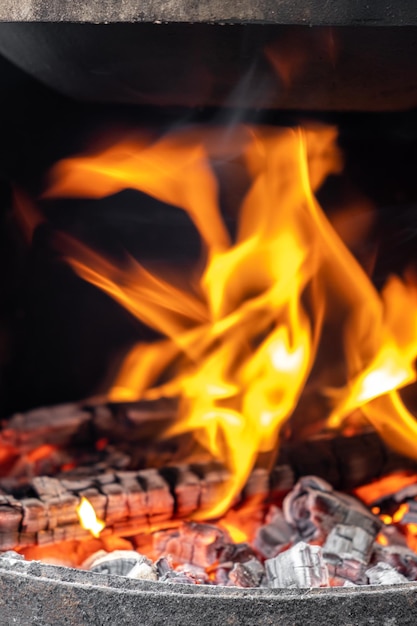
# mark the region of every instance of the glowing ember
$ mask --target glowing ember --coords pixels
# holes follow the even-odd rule
[[[370,506],[374,502],[393,495],[398,491],[406,487],[417,483],[417,475],[404,472],[397,472],[384,477],[354,490],[357,497]],[[373,507],[371,511],[377,515],[380,511],[379,507]]]
[[[69,263],[81,277],[105,291],[129,311],[165,338],[150,345],[142,344],[132,347],[108,396],[116,401],[173,396],[181,398],[178,419],[163,435],[169,437],[190,431],[215,459],[225,462],[232,476],[227,491],[204,517],[218,517],[226,511],[240,492],[259,454],[276,450],[282,429],[296,408],[321,345],[328,341],[323,328],[330,329],[344,356],[343,368],[336,364],[337,375],[320,389],[331,405],[326,426],[340,429],[352,413],[359,410],[391,447],[417,459],[417,424],[397,393],[399,388],[415,380],[414,360],[417,355],[416,289],[393,276],[380,294],[329,223],[314,195],[328,175],[340,172],[341,164],[334,128],[294,129],[239,127],[226,136],[222,130],[188,130],[174,133],[152,143],[146,140],[120,142],[97,154],[64,160],[53,169],[47,197],[63,196],[101,198],[129,187],[186,211],[200,234],[204,247],[203,262],[188,290],[175,285],[130,258],[120,267],[62,233],[57,240]],[[219,206],[217,181],[210,161],[229,158],[241,154],[251,182],[241,206],[235,239],[232,243]]]
[[[77,513],[79,517],[81,525],[84,529],[89,530],[94,537],[98,538],[101,532],[105,526],[105,523],[97,518],[93,507],[87,498],[83,497],[82,496],[80,504],[77,507]]]

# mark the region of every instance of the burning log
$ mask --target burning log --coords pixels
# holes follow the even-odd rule
[[[289,587],[304,588],[326,586],[328,583],[328,571],[322,557],[322,550],[320,546],[313,546],[300,541],[288,550],[271,559],[265,560],[265,565],[269,586],[273,588],[284,588]]]
[[[17,475],[24,476],[25,471],[30,478],[31,453],[43,446],[51,447],[45,453],[50,455],[57,449],[55,462],[59,473],[59,454],[62,466],[72,461],[90,466],[103,460],[113,469],[129,466],[135,470],[140,460],[153,467],[171,465],[174,450],[170,449],[171,463],[159,443],[146,444],[154,434],[156,425],[161,429],[175,419],[177,412],[177,400],[164,399],[126,404],[103,404],[90,402],[54,406],[16,414],[3,422],[0,428],[0,447],[9,451],[11,458],[29,456],[26,468],[20,460]],[[331,480],[334,488],[351,489],[399,469],[417,469],[416,462],[389,449],[375,432],[367,432],[350,437],[338,436],[323,436],[299,443],[282,442],[276,467],[271,474],[259,468],[254,471],[247,481],[246,494],[258,493],[268,487],[271,492],[290,489],[299,477],[312,474]],[[113,446],[119,446],[120,459],[108,455]],[[104,454],[94,453],[98,442],[104,447]]]

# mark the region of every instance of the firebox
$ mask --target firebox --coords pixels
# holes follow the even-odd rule
[[[416,199],[417,13],[412,3],[353,5],[341,1],[321,6],[311,0],[292,3],[152,3],[31,3],[0,7],[0,67],[3,89],[1,184],[2,291],[0,347],[0,602],[5,623],[183,624],[202,623],[316,623],[367,624],[383,616],[386,624],[414,624],[417,571],[417,399],[415,362],[417,354]]]

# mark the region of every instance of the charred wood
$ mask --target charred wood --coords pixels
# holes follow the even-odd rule
[[[328,583],[328,571],[322,557],[322,551],[321,547],[307,544],[303,542],[299,542],[291,548],[275,557],[265,561],[265,568],[270,588],[285,588],[289,587],[300,588],[304,588],[326,586]]]
[[[386,563],[392,567],[401,574],[411,581],[417,580],[417,554],[411,550],[406,546],[397,545],[387,546],[383,546],[379,544],[375,544],[371,562],[375,565],[379,563]]]
[[[306,541],[312,540],[324,541],[331,530],[338,524],[361,527],[374,539],[382,526],[382,522],[355,498],[335,491],[327,482],[314,476],[307,476],[300,479],[297,484],[283,501],[283,510],[286,521],[291,525],[295,527],[301,538]]]
[[[369,584],[374,585],[383,585],[398,584],[406,582],[409,582],[408,579],[387,563],[381,562],[366,571],[366,576],[367,574],[369,580]]]
[[[353,560],[365,564],[369,563],[375,537],[374,533],[371,534],[361,527],[357,526],[338,524],[330,530],[323,547],[323,556],[326,561],[332,561],[339,558]]]
[[[296,540],[296,530],[287,522],[281,509],[272,505],[266,518],[266,523],[259,528],[256,533],[253,544],[260,555],[264,558],[272,558],[287,548]]]
[[[54,406],[16,414],[3,421],[0,428],[0,446],[17,455],[25,455],[45,445],[61,448],[62,464],[68,461],[67,455],[72,449],[76,461],[80,459],[80,446],[94,451],[97,441],[109,448],[110,444],[119,448],[120,459],[112,459],[112,467],[138,469],[140,462],[146,466],[159,467],[175,462],[175,446],[154,443],[155,431],[160,432],[176,418],[177,402],[174,398],[123,404],[109,404],[97,402],[88,402]],[[337,489],[351,489],[401,468],[417,470],[417,463],[388,449],[375,432],[371,431],[350,437],[338,436],[321,436],[302,443],[282,442],[276,468],[271,475],[263,469],[256,469],[246,485],[247,494],[258,493],[268,486],[271,492],[289,489],[300,476],[312,474],[325,478]],[[20,460],[19,472],[30,471],[23,466]],[[187,458],[188,447],[183,453],[182,459]],[[153,441],[152,446],[145,443]]]
[[[183,524],[181,528],[172,530],[158,532],[153,534],[154,548],[157,553],[171,556],[176,562],[181,563],[194,565],[205,568],[211,565],[219,560],[226,546],[230,541],[226,533],[217,527],[209,524],[203,524],[191,522]]]
[[[260,587],[265,576],[265,570],[261,562],[257,558],[253,558],[243,563],[235,563],[228,576],[230,582],[235,586],[246,588],[256,587]]]

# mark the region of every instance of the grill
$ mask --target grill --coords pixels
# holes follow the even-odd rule
[[[416,147],[415,131],[417,96],[417,11],[410,0],[393,3],[321,3],[314,0],[241,2],[151,1],[138,3],[24,1],[18,6],[6,0],[0,8],[0,74],[3,78],[5,105],[2,127],[4,147],[0,152],[2,193],[7,206],[11,187],[23,188],[33,196],[39,195],[42,175],[56,160],[79,149],[84,141],[106,127],[115,133],[137,122],[159,130],[190,123],[295,125],[307,119],[339,125],[348,177],[377,202],[382,198],[381,222],[386,248],[375,279],[382,285],[391,271],[401,271],[415,257],[413,240],[393,242],[385,235],[413,230],[416,196],[412,170]],[[0,230],[6,249],[2,282],[12,304],[2,312],[5,361],[0,364],[4,394],[1,410],[4,419],[0,442],[16,439],[21,454],[31,453],[38,444],[92,447],[111,436],[130,460],[135,453],[123,442],[134,435],[145,444],[138,453],[139,479],[151,509],[153,490],[161,489],[175,515],[189,514],[189,495],[182,482],[181,452],[193,445],[188,439],[151,446],[141,404],[110,403],[100,397],[33,416],[31,409],[103,394],[118,357],[137,337],[154,338],[145,328],[137,329],[119,307],[82,283],[65,268],[57,269],[48,244],[51,234],[47,224],[35,231],[30,254],[23,247],[7,214]],[[416,623],[415,583],[335,589],[246,589],[192,585],[170,585],[88,572],[19,559],[13,551],[0,554],[0,605],[4,623],[53,625],[68,624],[238,624],[309,623],[367,624],[377,620],[387,625]],[[295,412],[295,435],[273,463],[262,458],[246,486],[246,497],[267,484],[270,493],[290,488],[299,477],[312,473],[330,481],[335,488],[351,489],[395,470],[415,470],[415,462],[392,451],[373,433],[347,438],[305,440],[299,415]],[[172,261],[182,266],[197,258],[200,251],[186,218],[142,197],[142,214],[136,218],[141,235],[135,239],[130,231],[134,199],[125,191],[123,211],[115,218],[122,241],[151,262]],[[111,197],[81,220],[87,206],[81,199],[64,204],[58,198],[50,209],[50,222],[112,252],[111,230],[118,203]],[[213,488],[205,468],[190,468],[207,500],[223,481],[216,468]],[[0,536],[0,549],[7,550],[30,541],[20,527],[12,536]],[[345,191],[332,184],[323,190],[321,201],[330,201]],[[34,540],[46,543],[51,540],[51,529],[41,528]],[[367,241],[354,252],[366,264],[369,252]],[[164,405],[161,420],[169,421],[177,408]],[[116,527],[119,522],[116,502],[114,511],[106,510]],[[32,481],[31,488],[42,501],[42,487]],[[10,504],[1,500],[0,522]],[[409,391],[409,405],[415,405],[415,391]],[[157,504],[155,518],[167,515]],[[85,311],[97,321],[93,329]],[[391,214],[399,207],[399,215],[394,222]],[[67,320],[56,328],[53,319]],[[108,487],[108,498],[119,496]],[[48,430],[48,419],[54,428],[52,436]]]

